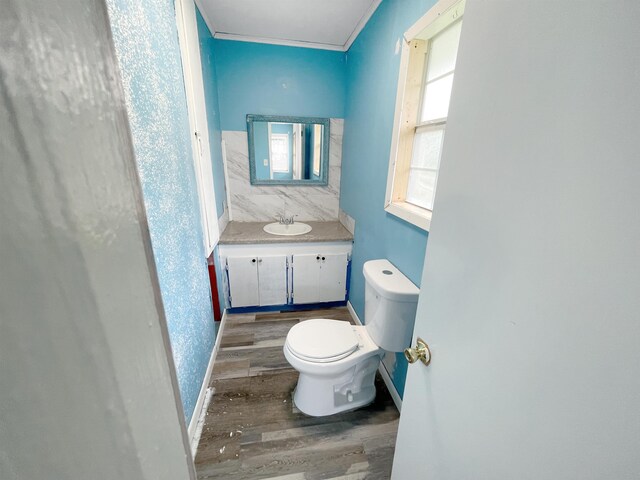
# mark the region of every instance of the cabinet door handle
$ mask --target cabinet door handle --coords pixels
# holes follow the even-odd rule
[[[256,259],[254,257],[251,261],[252,263],[256,263]]]
[[[320,255],[317,255],[316,259],[319,260],[320,260]]]
[[[262,263],[262,259],[260,259],[262,258],[258,259],[258,263]]]
[[[325,261],[325,257],[323,255],[322,260],[323,261]]]

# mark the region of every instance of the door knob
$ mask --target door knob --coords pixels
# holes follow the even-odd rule
[[[431,353],[429,347],[425,341],[418,337],[414,348],[406,348],[404,351],[404,355],[408,362],[412,364],[419,360],[425,365],[429,366],[431,359]]]

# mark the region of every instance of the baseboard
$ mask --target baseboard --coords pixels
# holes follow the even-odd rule
[[[386,368],[381,361],[378,370],[384,382],[387,387],[398,410],[400,413],[402,406],[402,400]],[[347,301],[347,308],[355,322],[359,325],[364,325],[357,314],[350,301]]]
[[[207,408],[205,400],[207,397],[207,391],[213,369],[214,364],[219,348],[227,317],[226,308],[222,316],[214,345],[203,381],[196,405],[193,412],[188,428],[188,434],[192,449],[192,454],[195,455],[194,440],[196,436],[199,419],[202,417],[202,410]]]
[[[402,399],[399,394],[384,364],[381,362],[378,370],[384,382],[388,389],[397,408],[399,412],[401,412],[402,406]]]
[[[203,429],[207,414],[208,407],[214,392],[214,389],[211,387],[207,387],[201,411],[200,411],[194,431],[190,441],[190,448],[192,455],[192,457],[194,460],[197,453],[198,444],[199,445]]]

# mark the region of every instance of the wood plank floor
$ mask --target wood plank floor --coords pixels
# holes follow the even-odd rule
[[[282,350],[287,332],[296,323],[312,318],[328,318],[353,322],[347,308],[279,313],[239,314],[228,315],[210,385],[215,390],[207,413],[195,460],[198,479],[344,480],[386,480],[390,478],[399,414],[382,380],[377,376],[377,398],[371,406],[327,417],[313,418],[300,413],[291,402],[298,375],[287,362]]]

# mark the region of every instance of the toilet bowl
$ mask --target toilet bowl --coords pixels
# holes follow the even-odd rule
[[[366,282],[365,297],[365,326],[356,326],[344,321],[321,319],[308,320],[291,327],[284,346],[284,354],[288,362],[300,373],[294,396],[294,403],[300,411],[311,416],[324,416],[358,408],[372,402],[375,397],[374,376],[385,351],[401,351],[410,344],[419,289],[387,260],[373,260],[365,263],[363,270]]]
[[[294,402],[298,409],[311,416],[325,416],[360,407],[372,402],[375,397],[374,377],[383,351],[369,336],[365,327],[356,326],[344,321],[324,319],[311,319],[295,325],[288,333],[284,348],[285,359],[300,373],[294,396]]]

